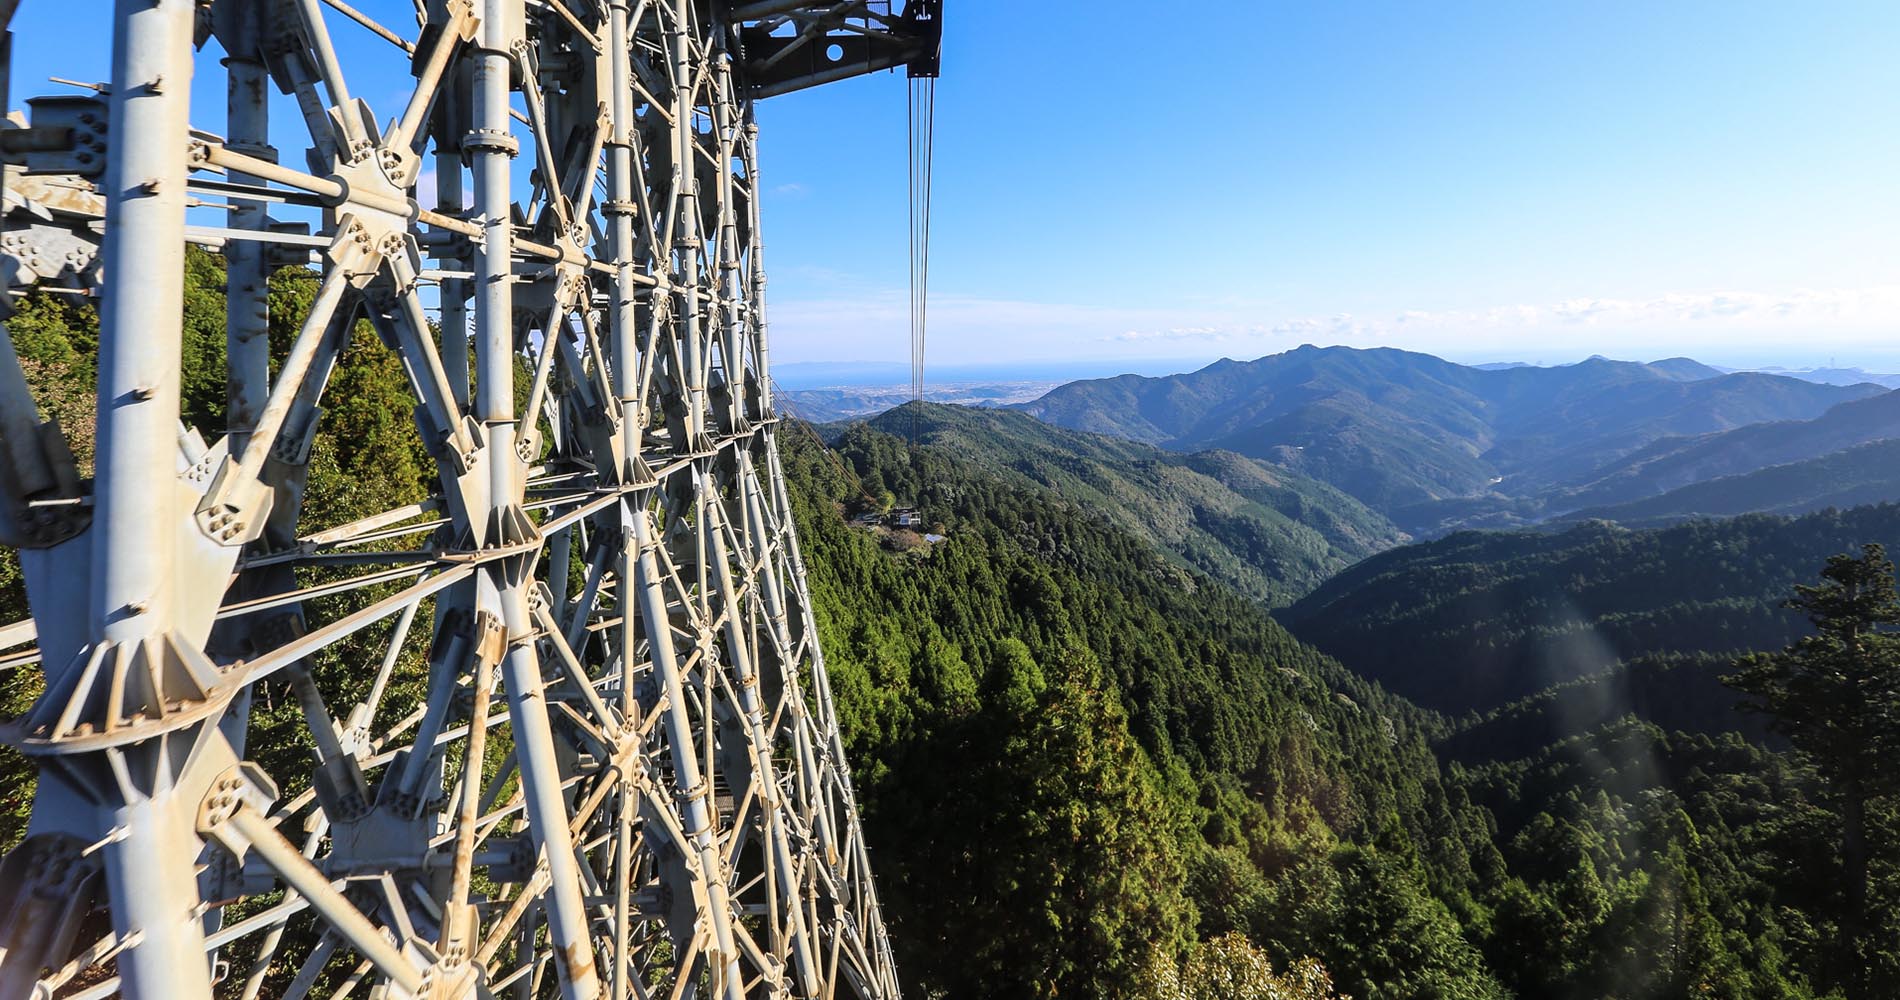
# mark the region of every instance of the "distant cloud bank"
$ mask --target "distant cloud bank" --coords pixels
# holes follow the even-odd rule
[[[1404,310],[1384,315],[1274,316],[1266,303],[1210,303],[1173,308],[1030,302],[955,295],[933,295],[930,307],[931,357],[950,362],[1033,359],[1063,356],[1109,356],[1167,345],[1245,356],[1271,353],[1304,343],[1394,346],[1446,354],[1535,349],[1582,354],[1621,349],[1642,354],[1720,350],[1768,357],[1763,352],[1850,350],[1862,348],[1884,355],[1900,353],[1900,284],[1851,289],[1800,289],[1784,292],[1729,291],[1675,292],[1648,298],[1578,296],[1553,302],[1451,310]],[[904,357],[908,300],[902,292],[880,291],[831,299],[779,301],[771,304],[776,352],[805,360],[845,357]]]

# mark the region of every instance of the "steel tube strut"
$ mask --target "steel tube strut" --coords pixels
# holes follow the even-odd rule
[[[229,390],[227,394],[227,424],[231,430],[230,446],[240,452],[267,398],[269,382],[268,306],[268,267],[263,243],[239,240],[230,242],[224,253],[227,273],[226,344]],[[227,142],[252,155],[268,155],[268,79],[261,62],[245,55],[228,58]],[[268,231],[267,205],[259,200],[236,199],[230,218],[231,228],[255,232]],[[235,185],[261,185],[263,180],[234,170],[227,179]]]
[[[652,529],[645,511],[634,512],[634,547],[638,553],[635,583],[639,591],[640,613],[647,624],[653,662],[667,702],[665,723],[671,745],[674,773],[685,829],[697,868],[695,889],[704,892],[713,945],[707,957],[713,966],[715,991],[726,1000],[744,1000],[744,985],[737,962],[725,869],[715,844],[709,801],[712,792],[701,772],[696,750],[698,738],[688,713],[686,691],[670,629],[667,604],[662,589]]]
[[[513,241],[510,162],[519,147],[510,133],[509,96],[516,44],[507,0],[485,0],[474,82],[474,128],[463,140],[474,170],[475,206],[480,215],[484,239],[476,254],[475,352],[478,372],[473,403],[484,430],[487,498],[475,536],[477,543],[500,547],[525,540],[511,536],[524,482],[514,451],[517,428],[513,391],[514,366]],[[564,995],[571,1000],[594,1000],[600,988],[565,803],[560,792],[561,778],[535,651],[522,569],[505,565],[486,572],[479,580],[477,608],[492,609],[502,621],[509,641],[502,669],[531,830],[549,868],[550,884],[547,918]]]
[[[176,546],[170,532],[153,532],[152,524],[173,525],[178,511],[166,484],[173,472],[180,404],[182,261],[186,166],[182,150],[188,126],[192,0],[119,0],[110,118],[116,152],[103,182],[112,219],[103,244],[104,266],[116,279],[101,303],[97,476],[91,617],[100,641],[136,641],[171,626],[171,580]]]
[[[117,0],[109,126],[114,148],[103,183],[110,218],[103,245],[103,268],[114,280],[100,303],[100,354],[90,613],[94,655],[140,647],[153,656],[174,627],[178,529],[185,516],[172,482],[177,453],[182,335],[182,258],[194,1]],[[123,986],[131,996],[208,995],[210,986],[201,921],[193,910],[198,893],[189,865],[151,863],[153,858],[196,854],[199,848],[191,826],[197,804],[178,792],[170,760],[152,759],[146,747],[133,747],[119,758],[115,842],[107,848],[105,869],[115,932],[138,940],[117,959]],[[180,641],[202,643],[202,633]]]

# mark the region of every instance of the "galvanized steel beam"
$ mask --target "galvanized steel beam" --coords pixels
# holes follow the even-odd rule
[[[336,0],[119,0],[109,95],[36,102],[28,128],[0,128],[9,205],[0,253],[10,291],[56,286],[96,301],[101,319],[96,474],[88,489],[10,347],[0,342],[0,539],[22,548],[35,619],[0,626],[0,660],[43,667],[47,690],[9,737],[42,764],[29,838],[0,864],[0,1000],[30,996],[207,997],[229,975],[243,998],[377,987],[396,997],[897,997],[898,985],[874,890],[779,465],[768,363],[754,98],[889,64],[935,73],[938,3],[732,4],[679,0],[425,0],[411,38]],[[312,523],[302,504],[331,374],[364,319],[403,368],[437,476],[430,496],[338,526]],[[225,426],[180,427],[181,294],[186,241],[218,249],[227,275]],[[259,742],[258,713],[275,700],[294,705],[312,753],[301,762]],[[306,315],[271,317],[270,280],[284,268],[307,271],[317,296]],[[191,116],[189,79],[217,62],[225,75],[225,104]],[[290,166],[270,144],[272,121],[304,123],[305,146]],[[373,68],[393,57],[414,85],[380,105]],[[273,364],[271,323],[302,330]],[[866,57],[844,67],[824,54],[842,43]],[[396,688],[427,691],[412,709],[390,704]]]

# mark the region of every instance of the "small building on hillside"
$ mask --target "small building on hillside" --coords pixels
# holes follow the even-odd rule
[[[889,523],[895,528],[916,530],[922,528],[924,523],[921,515],[915,508],[900,508],[892,512],[889,518]]]

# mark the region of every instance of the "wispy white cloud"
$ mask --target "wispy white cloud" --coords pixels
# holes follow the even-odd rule
[[[1402,310],[1387,314],[1273,315],[1270,306],[1257,302],[1204,303],[1170,308],[1035,302],[947,294],[932,296],[929,313],[932,354],[946,360],[1016,359],[1165,352],[1219,352],[1245,356],[1269,353],[1305,343],[1398,346],[1438,352],[1527,348],[1598,350],[1684,350],[1699,345],[1749,345],[1825,339],[1842,344],[1890,339],[1900,332],[1900,285],[1850,289],[1801,289],[1785,292],[1720,291],[1677,292],[1651,297],[1580,296],[1543,303],[1521,303],[1446,310]],[[773,302],[775,342],[798,357],[902,357],[907,350],[908,298],[902,290],[836,290],[835,297]]]
[[[1350,314],[1340,314],[1329,317],[1297,317],[1270,323],[1227,323],[1128,330],[1099,339],[1127,343],[1166,341],[1202,341],[1210,343],[1237,343],[1262,340],[1301,340],[1357,337],[1372,332],[1374,327],[1360,321]]]
[[[1284,337],[1344,337],[1398,335],[1429,330],[1481,332],[1495,330],[1547,330],[1578,326],[1622,330],[1674,330],[1697,326],[1730,328],[1784,326],[1836,329],[1845,326],[1889,327],[1900,333],[1900,285],[1856,289],[1804,290],[1776,294],[1749,292],[1672,293],[1647,299],[1577,297],[1544,304],[1517,304],[1465,310],[1405,310],[1385,318],[1355,318],[1351,313],[1322,317],[1293,317],[1272,322],[1221,326],[1178,326],[1122,332],[1105,340],[1188,339],[1229,340],[1251,336]]]
[[[1562,322],[1599,325],[1674,324],[1717,322],[1775,323],[1788,322],[1831,324],[1900,322],[1900,285],[1852,289],[1801,289],[1784,293],[1732,291],[1705,293],[1673,293],[1649,299],[1579,298],[1566,300],[1550,307],[1551,314]]]
[[[1127,342],[1178,340],[1221,340],[1230,338],[1234,332],[1217,326],[1196,326],[1192,327],[1174,327],[1163,329],[1139,330],[1128,330],[1102,339]]]

